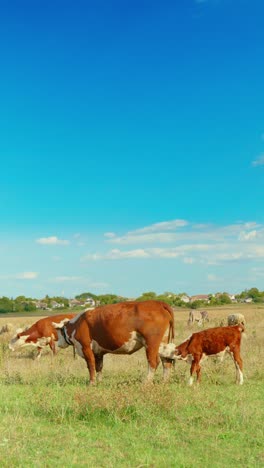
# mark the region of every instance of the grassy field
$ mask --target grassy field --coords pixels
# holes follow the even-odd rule
[[[163,384],[161,365],[152,386],[143,384],[147,369],[145,355],[143,350],[131,356],[105,356],[104,381],[95,387],[87,387],[88,375],[85,363],[80,357],[74,360],[71,349],[61,350],[53,360],[47,348],[39,362],[32,359],[36,351],[28,348],[12,354],[7,345],[10,335],[0,335],[0,416],[0,467],[49,467],[53,466],[76,467],[229,467],[264,467],[264,307],[247,305],[209,309],[210,326],[216,326],[232,312],[243,312],[247,322],[246,332],[242,342],[242,352],[245,382],[243,386],[235,385],[235,366],[228,356],[223,363],[207,360],[203,366],[202,382],[200,386],[186,387],[190,366],[182,362],[177,363],[169,383]],[[180,309],[175,312],[176,344],[191,334],[187,324],[188,311]],[[0,327],[7,322],[20,326],[35,322],[34,318],[0,317]]]

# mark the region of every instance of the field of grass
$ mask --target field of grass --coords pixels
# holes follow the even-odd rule
[[[187,387],[190,366],[181,361],[177,363],[169,383],[162,383],[162,368],[158,368],[153,385],[143,384],[148,369],[143,349],[131,356],[106,356],[103,382],[94,387],[87,386],[88,374],[85,363],[81,358],[73,359],[72,349],[61,350],[53,360],[47,347],[39,362],[32,359],[36,351],[28,348],[12,353],[7,346],[10,335],[0,335],[0,463],[1,467],[49,467],[53,466],[76,467],[229,467],[264,467],[264,307],[249,305],[235,305],[219,308],[209,309],[210,327],[218,325],[230,313],[239,311],[245,315],[247,323],[245,336],[242,341],[242,353],[245,382],[243,386],[235,385],[235,366],[228,356],[223,363],[208,360],[203,364],[202,382],[200,386]],[[188,311],[180,309],[175,312],[176,344],[191,334],[187,325]],[[5,322],[14,323],[17,327],[34,322],[34,318],[0,317],[0,328]]]

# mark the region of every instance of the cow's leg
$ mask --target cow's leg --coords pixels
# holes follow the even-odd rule
[[[90,380],[90,384],[95,384],[95,358],[94,354],[89,345],[86,345],[86,346],[82,348],[83,356],[87,364],[88,370],[89,370]]]
[[[238,349],[234,349],[231,353],[232,356],[235,364],[236,370],[236,383],[240,384],[241,386],[243,383],[243,362],[241,358],[240,353]]]
[[[201,380],[201,367],[199,363],[199,361],[196,365],[196,371],[197,379],[197,383],[199,384]]]
[[[97,355],[95,355],[95,362],[96,374],[97,380],[99,383],[102,379],[103,361],[103,357],[105,357],[101,354]]]
[[[157,340],[153,341],[149,339],[146,343],[146,354],[148,362],[148,368],[147,381],[152,382],[153,380],[156,369],[157,368],[160,361],[159,356],[159,352],[158,354],[160,342],[162,340]]]

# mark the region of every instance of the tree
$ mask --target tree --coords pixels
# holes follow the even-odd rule
[[[143,292],[141,296],[136,299],[138,301],[153,300],[157,300],[157,296],[155,292]]]

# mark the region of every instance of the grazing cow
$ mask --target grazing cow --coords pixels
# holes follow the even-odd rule
[[[241,324],[245,326],[246,323],[244,315],[240,313],[235,313],[237,314],[232,314],[227,317],[228,326],[237,325]]]
[[[13,329],[13,325],[10,323],[6,323],[8,324],[3,325],[0,330],[0,335],[4,334],[5,333],[10,333]]]
[[[31,326],[23,329],[18,329],[15,336],[11,340],[9,344],[9,348],[13,351],[25,346],[31,345],[38,348],[37,360],[41,355],[42,349],[49,344],[54,356],[56,352],[55,343],[58,339],[58,335],[56,330],[52,322],[58,323],[65,319],[69,320],[75,316],[74,314],[59,314],[61,315],[52,316],[41,319],[35,323]]]
[[[98,307],[93,310],[88,310],[68,322],[64,320],[59,324],[53,324],[58,330],[58,346],[64,348],[70,345],[74,346],[78,354],[85,359],[89,371],[91,384],[95,383],[95,370],[99,381],[103,367],[103,358],[106,353],[119,354],[132,354],[144,346],[149,366],[148,380],[152,380],[155,371],[159,362],[159,347],[166,330],[169,329],[168,342],[172,340],[174,336],[174,317],[172,308],[167,304],[163,302],[150,300],[141,302],[131,301]]]
[[[194,333],[184,342],[175,348],[175,359],[185,360],[191,364],[189,385],[192,385],[194,371],[197,375],[197,382],[199,383],[201,379],[201,368],[200,364],[206,357],[216,355],[223,359],[225,353],[229,353],[233,358],[236,368],[236,382],[243,385],[243,363],[240,354],[241,334],[244,330],[244,326],[241,324],[234,326],[210,328],[200,332]],[[170,357],[173,358],[173,352]]]
[[[190,326],[194,324],[194,322],[198,322],[198,326],[202,326],[205,321],[209,322],[209,319],[207,311],[200,311],[191,309],[189,313],[189,316],[187,324]]]

